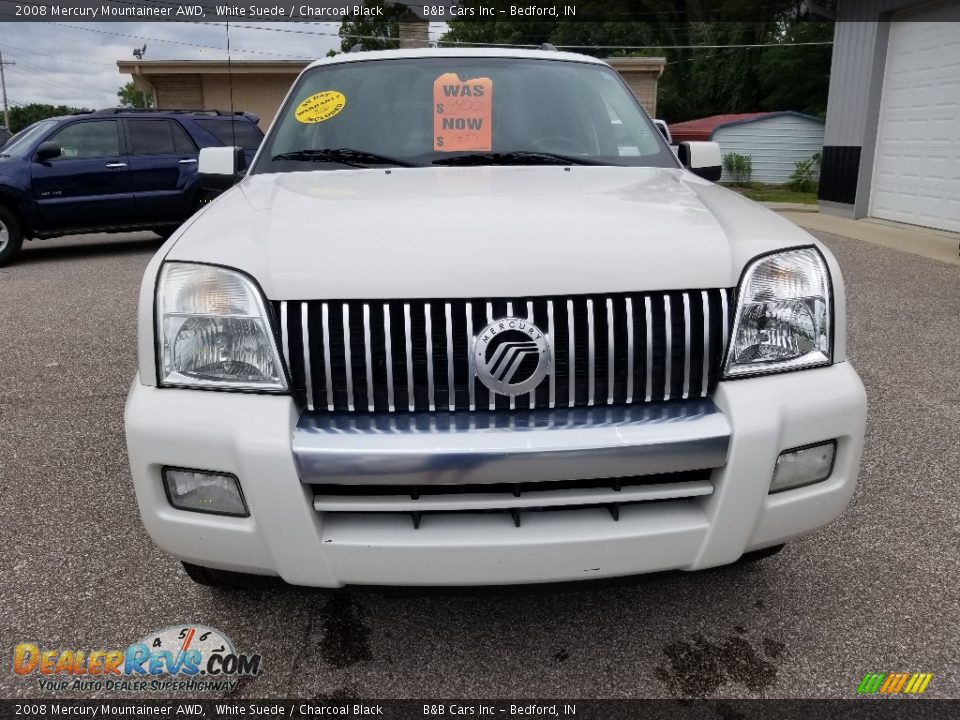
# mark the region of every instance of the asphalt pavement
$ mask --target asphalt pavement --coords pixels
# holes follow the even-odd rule
[[[153,630],[188,622],[220,628],[243,651],[263,654],[263,673],[237,687],[232,697],[376,698],[457,697],[851,697],[865,672],[930,672],[929,697],[960,697],[960,439],[960,270],[955,266],[865,243],[818,234],[836,254],[846,276],[850,311],[849,355],[867,386],[870,408],[860,485],[849,509],[837,522],[759,564],[578,585],[498,590],[325,592],[288,588],[223,591],[197,586],[148,540],[140,524],[126,460],[122,421],[125,394],[135,371],[135,303],[143,269],[160,244],[151,234],[56,239],[28,244],[18,264],[0,269],[0,603],[0,697],[44,697],[35,678],[12,673],[13,646],[28,641],[50,649],[125,647]],[[118,697],[105,692],[74,697]]]

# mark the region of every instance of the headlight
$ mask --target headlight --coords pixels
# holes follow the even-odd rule
[[[212,266],[184,263],[167,263],[163,267],[158,281],[156,303],[157,332],[161,383],[170,385],[257,390],[287,390],[286,381],[260,291],[250,279],[238,272]]]
[[[782,252],[761,258],[749,266],[742,279],[724,375],[728,378],[827,365],[832,362],[832,343],[831,336],[832,306],[829,276],[824,259],[814,247]]]

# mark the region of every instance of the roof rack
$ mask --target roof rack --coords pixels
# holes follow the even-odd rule
[[[244,111],[236,111],[232,112],[223,110],[211,109],[193,109],[171,108],[106,108],[93,111],[92,114],[99,115],[105,115],[125,113],[161,113],[192,114],[222,116],[245,116],[249,114]],[[88,114],[86,113],[76,113],[79,114]]]

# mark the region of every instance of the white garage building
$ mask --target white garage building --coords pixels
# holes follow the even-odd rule
[[[821,151],[824,137],[824,121],[814,116],[792,111],[781,111],[712,116],[670,125],[673,142],[692,140],[711,140],[720,144],[721,154],[735,153],[751,157],[753,181],[768,184],[786,184],[794,171],[796,162],[809,159]],[[724,171],[721,182],[733,180]]]
[[[874,217],[960,233],[960,2],[949,0],[941,2],[894,0],[848,0],[839,3],[825,134],[820,192],[821,210],[850,217]]]

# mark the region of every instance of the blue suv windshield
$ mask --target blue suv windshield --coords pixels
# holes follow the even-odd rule
[[[21,156],[28,150],[35,140],[43,135],[54,127],[58,122],[54,120],[44,120],[33,124],[12,137],[2,149],[2,154],[12,156]]]

